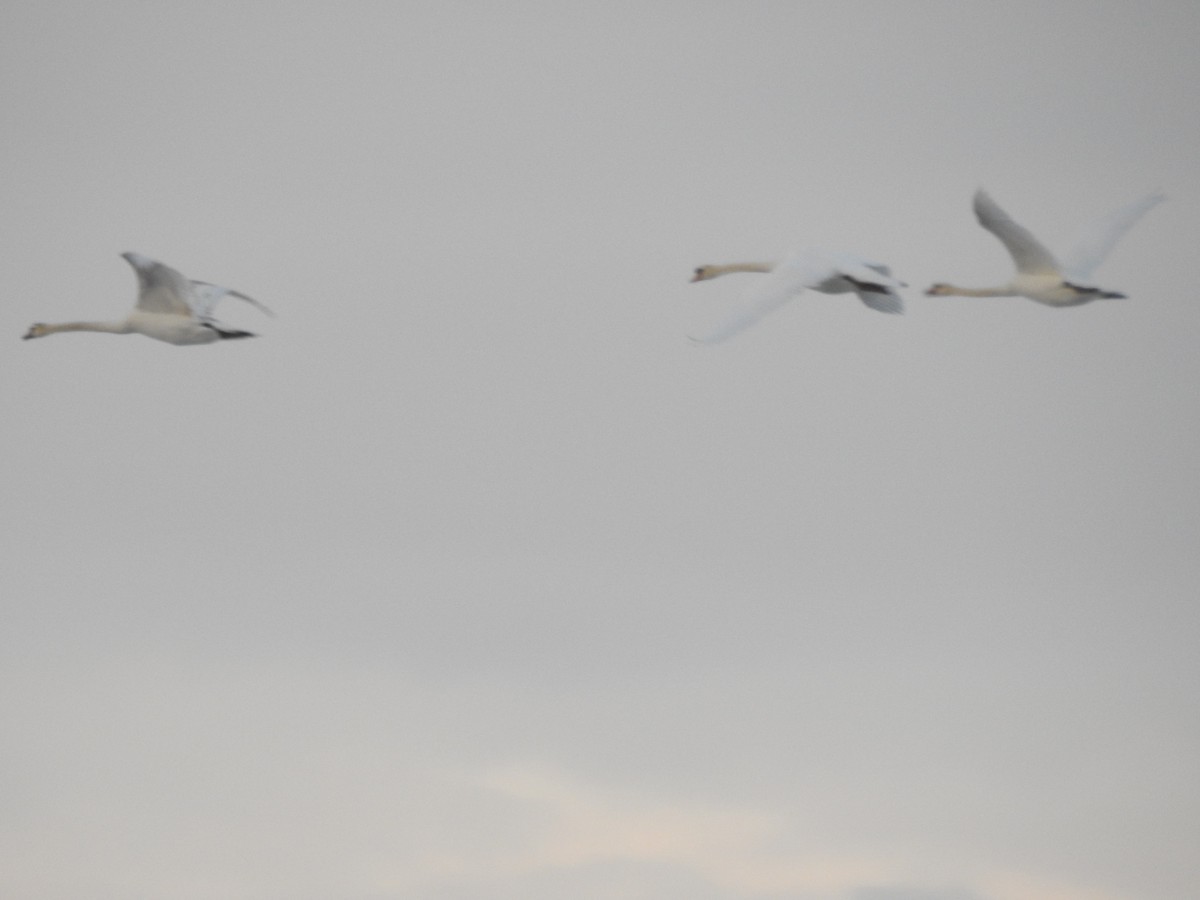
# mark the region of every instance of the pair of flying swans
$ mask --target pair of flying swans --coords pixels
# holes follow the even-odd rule
[[[121,254],[135,271],[139,284],[139,295],[135,308],[123,319],[113,321],[73,322],[54,324],[35,323],[25,335],[26,340],[61,332],[84,331],[123,334],[136,333],[175,345],[191,345],[212,343],[221,340],[253,337],[253,333],[230,328],[212,318],[212,310],[223,297],[232,296],[249,303],[269,315],[274,315],[264,305],[242,293],[215,284],[187,279],[178,271],[147,257],[132,252]]]
[[[1021,296],[1049,306],[1074,306],[1098,299],[1122,298],[1126,295],[1080,283],[1103,261],[1126,231],[1165,196],[1155,192],[1117,210],[1096,224],[1068,255],[1058,259],[1024,227],[1015,222],[984,190],[976,191],[973,209],[981,225],[1002,241],[1018,270],[1008,284],[993,288],[966,288],[944,283],[933,284],[925,294],[983,297]],[[771,277],[750,291],[743,309],[697,342],[715,344],[734,336],[808,288],[827,293],[855,293],[870,308],[889,313],[903,313],[903,303],[896,289],[905,285],[892,277],[887,267],[853,255],[806,251],[776,263],[738,263],[697,267],[692,282],[703,281],[734,272],[768,273]]]

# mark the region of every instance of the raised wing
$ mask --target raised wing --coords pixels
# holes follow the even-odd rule
[[[192,310],[188,300],[191,290],[189,283],[179,272],[157,261],[132,252],[121,254],[134,269],[139,281],[139,295],[135,307],[145,312],[191,316]]]
[[[1082,236],[1075,246],[1062,260],[1064,274],[1071,279],[1082,280],[1087,278],[1106,258],[1120,239],[1146,212],[1165,199],[1165,194],[1154,192],[1113,212],[1098,222]]]
[[[1017,223],[982,190],[977,190],[974,199],[974,211],[981,225],[997,237],[1007,248],[1019,272],[1025,274],[1059,274],[1059,267],[1053,255],[1026,229]]]
[[[827,264],[817,263],[801,258],[792,258],[784,261],[747,293],[742,309],[727,319],[705,336],[692,339],[700,343],[713,344],[722,342],[745,330],[807,289],[821,284],[837,274],[836,270]]]
[[[191,308],[198,318],[205,319],[210,318],[217,303],[225,296],[231,296],[242,300],[254,306],[269,316],[274,316],[273,312],[264,305],[250,297],[237,291],[215,284],[194,280],[189,283]]]

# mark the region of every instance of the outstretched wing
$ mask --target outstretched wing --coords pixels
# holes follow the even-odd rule
[[[190,297],[191,307],[197,317],[203,319],[210,318],[217,303],[225,296],[231,296],[242,300],[256,307],[269,316],[275,316],[266,306],[246,295],[219,285],[193,280],[190,284]]]
[[[1012,257],[1018,271],[1023,274],[1044,274],[1055,275],[1059,273],[1059,267],[1053,255],[1026,229],[1017,223],[982,190],[977,190],[974,199],[974,210],[980,224],[998,238],[1005,246]]]
[[[144,312],[192,316],[192,310],[188,300],[191,291],[189,283],[179,272],[155,260],[136,253],[128,252],[121,255],[134,269],[139,281],[139,294],[136,307]]]
[[[808,288],[817,286],[836,275],[836,270],[830,265],[802,258],[792,258],[781,263],[746,294],[742,308],[705,336],[691,338],[699,343],[712,344],[720,343],[745,330],[788,302]]]
[[[1123,235],[1149,210],[1166,198],[1164,194],[1155,192],[1116,210],[1098,222],[1082,236],[1075,246],[1063,259],[1063,272],[1069,279],[1084,280],[1103,262]]]

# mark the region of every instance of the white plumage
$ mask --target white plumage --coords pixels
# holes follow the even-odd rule
[[[1021,296],[1049,306],[1074,306],[1097,299],[1124,298],[1124,294],[1082,284],[1107,256],[1124,233],[1151,208],[1166,198],[1161,193],[1153,193],[1115,211],[1092,227],[1071,250],[1058,259],[1030,232],[1011,218],[984,190],[975,193],[973,208],[980,224],[998,238],[1008,250],[1016,267],[1016,273],[1008,284],[992,288],[965,288],[946,283],[936,283],[927,290],[926,294],[986,297]]]
[[[112,321],[88,321],[51,324],[35,323],[23,337],[30,339],[67,331],[85,331],[120,334],[136,333],[176,345],[206,344],[221,340],[255,336],[249,332],[233,329],[220,323],[212,317],[212,311],[219,300],[226,296],[232,296],[254,305],[268,315],[273,315],[264,305],[242,293],[210,283],[190,280],[174,269],[140,254],[129,252],[121,255],[134,268],[139,284],[139,295],[134,309],[123,319]]]
[[[852,254],[809,249],[794,254],[776,263],[741,263],[702,266],[696,269],[692,281],[704,281],[734,272],[765,272],[768,277],[759,281],[746,295],[743,308],[705,336],[693,339],[703,343],[719,343],[744,330],[808,289],[830,294],[854,293],[869,308],[882,312],[896,314],[904,312],[903,301],[897,290],[905,285],[892,276],[888,267]]]

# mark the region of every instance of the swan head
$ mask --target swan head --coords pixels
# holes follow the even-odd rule
[[[694,270],[693,277],[689,280],[692,283],[709,280],[716,277],[721,273],[716,266],[707,265],[698,267]]]
[[[928,288],[924,293],[928,296],[940,296],[953,295],[955,292],[951,285],[944,283],[935,283]]]
[[[46,325],[42,323],[34,323],[23,337],[24,340],[41,337],[50,333]]]

